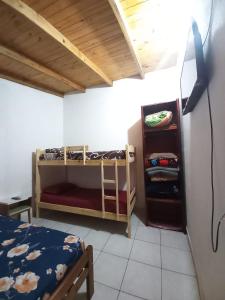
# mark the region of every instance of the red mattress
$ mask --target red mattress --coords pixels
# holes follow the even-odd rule
[[[86,208],[101,211],[102,209],[102,193],[101,189],[90,189],[80,188],[76,187],[76,188],[65,191],[62,193],[58,194],[46,192],[42,192],[41,198],[41,202],[70,206],[75,207]],[[126,191],[119,191],[119,214],[127,214],[127,204]],[[116,202],[112,200],[105,200],[105,211],[110,212],[116,213]],[[109,190],[105,190],[105,195],[115,195],[115,191]]]

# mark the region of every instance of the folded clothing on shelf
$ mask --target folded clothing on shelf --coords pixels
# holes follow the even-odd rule
[[[164,158],[160,159],[147,159],[145,164],[147,168],[148,167],[157,167],[155,166],[168,167],[174,168],[178,167],[178,159],[171,158],[167,159],[168,158]]]
[[[177,181],[178,179],[178,174],[174,175],[167,174],[159,172],[160,173],[154,174],[156,175],[152,175],[149,177],[149,181],[154,182],[158,182],[173,181]]]
[[[179,183],[176,181],[172,181],[170,182],[151,182],[151,183],[146,185],[146,192],[147,196],[156,197],[176,197],[179,193]]]
[[[177,168],[178,166],[178,162],[179,162],[178,158],[175,154],[171,153],[153,153],[145,158],[145,166],[146,168],[153,167],[158,167],[156,166],[162,167]]]
[[[159,112],[147,115],[145,118],[145,124],[149,127],[157,128],[166,126],[171,122],[173,115],[174,114],[170,111],[161,111]]]
[[[162,153],[151,153],[148,158],[151,159],[161,159],[163,158],[168,159],[172,158],[170,159],[178,159],[178,156],[176,154],[167,152],[162,152],[164,153],[160,152]]]
[[[166,175],[177,176],[179,171],[179,167],[175,168],[163,167],[150,167],[145,170],[148,176],[156,175],[160,173],[162,175]]]

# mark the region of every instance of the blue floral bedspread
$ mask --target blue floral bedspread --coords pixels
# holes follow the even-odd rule
[[[82,243],[78,237],[55,230],[22,222],[0,215],[0,300],[22,300],[47,299],[56,287],[65,274],[68,268],[72,265],[79,259],[83,252],[82,247]]]

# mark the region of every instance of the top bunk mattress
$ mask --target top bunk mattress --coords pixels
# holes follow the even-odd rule
[[[67,151],[66,156],[67,154],[67,159],[74,160],[84,160],[116,160],[114,159],[121,160],[125,160],[126,158],[126,151],[124,150],[112,150],[110,151],[97,151],[91,152],[89,151],[85,152],[85,158],[83,152],[84,151]],[[39,159],[42,160],[64,160],[64,149],[62,148],[53,148],[51,149],[46,149],[43,151],[45,152],[40,155]],[[129,153],[130,157],[134,157],[134,153]]]
[[[0,260],[1,264],[0,271],[0,300],[7,300],[11,299],[16,300],[31,300],[44,299],[53,292],[66,273],[69,268],[73,266],[83,253],[82,243],[78,237],[59,231],[43,227],[22,222],[0,215]]]
[[[85,155],[86,160],[113,160],[117,159],[121,160],[122,159],[126,159],[126,151],[124,150],[113,150],[111,151],[100,151],[90,152],[86,152]],[[84,159],[83,154],[83,152],[69,151],[67,154],[67,158],[73,160],[82,160]]]

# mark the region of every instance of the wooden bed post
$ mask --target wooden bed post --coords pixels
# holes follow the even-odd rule
[[[64,164],[66,167],[67,163],[67,148],[65,147],[63,147],[64,151]]]
[[[93,263],[93,250],[92,246],[89,245],[87,248],[88,252],[88,274],[86,279],[87,293],[87,299],[90,300],[92,297],[94,293],[94,280]]]
[[[83,163],[85,166],[86,162],[86,147],[88,146],[84,145],[83,146]]]
[[[101,180],[102,196],[102,217],[105,218],[105,200],[104,185],[104,163],[102,159],[101,164]]]
[[[130,171],[129,154],[129,145],[126,145],[126,174],[127,192],[127,223],[128,229],[127,227],[128,233],[128,238],[131,238],[131,221],[130,204]]]
[[[38,219],[39,215],[39,206],[40,198],[41,188],[41,184],[40,173],[38,164],[41,151],[42,150],[38,149],[36,151],[36,174],[35,191],[35,196],[36,212],[36,216]]]
[[[116,196],[116,215],[118,221],[119,219],[119,194],[118,179],[118,167],[117,158],[115,161],[115,180]]]

